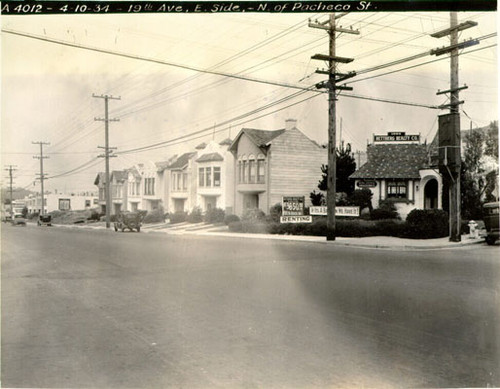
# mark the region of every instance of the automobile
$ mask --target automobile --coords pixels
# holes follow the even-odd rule
[[[492,202],[483,204],[483,218],[485,226],[487,233],[486,237],[486,241],[488,245],[493,245],[498,240],[500,235],[499,206],[499,202]]]
[[[39,215],[37,223],[38,226],[52,226],[52,219],[51,215]]]
[[[26,226],[26,221],[25,217],[21,214],[16,214],[13,216],[12,223],[14,225],[19,225]]]
[[[140,232],[140,229],[147,212],[143,211],[130,212],[126,211],[117,215],[116,220],[114,223],[114,227],[115,231],[120,231],[124,232],[126,228],[131,231],[135,231]]]

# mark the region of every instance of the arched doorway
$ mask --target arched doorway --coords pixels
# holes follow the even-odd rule
[[[433,178],[428,181],[425,185],[424,190],[424,208],[427,209],[434,209],[438,208],[438,184],[437,180]]]

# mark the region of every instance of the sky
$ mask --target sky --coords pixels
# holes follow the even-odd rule
[[[243,127],[271,130],[284,128],[286,119],[296,119],[298,129],[320,144],[326,143],[328,136],[328,101],[325,93],[318,93],[314,86],[327,77],[314,71],[325,68],[325,63],[310,58],[314,55],[328,53],[328,34],[323,30],[308,27],[308,19],[326,21],[329,15],[306,13],[281,14],[238,13],[211,14],[145,14],[1,16],[1,161],[4,171],[2,184],[7,185],[5,167],[16,165],[14,186],[39,191],[40,160],[32,158],[40,154],[40,146],[32,142],[48,142],[44,149],[45,190],[65,192],[95,191],[94,179],[99,171],[104,171],[104,159],[100,157],[104,143],[104,122],[95,119],[104,117],[104,100],[93,95],[111,95],[117,99],[109,99],[109,119],[120,119],[109,123],[110,145],[118,156],[110,160],[112,170],[129,168],[138,163],[164,161],[177,154],[192,151],[199,143],[235,137]],[[359,31],[359,35],[342,33],[337,38],[337,55],[354,59],[351,63],[339,65],[339,72],[356,71],[358,75],[347,82],[354,90],[342,92],[337,101],[337,139],[351,144],[353,150],[365,151],[374,134],[398,131],[419,135],[430,143],[436,134],[438,116],[449,111],[430,108],[448,103],[448,96],[436,93],[450,88],[449,56],[419,55],[449,44],[449,38],[433,38],[429,34],[449,27],[449,12],[348,13],[338,21],[340,26]],[[458,22],[473,21],[479,24],[460,33],[459,41],[481,37],[479,44],[463,50],[459,58],[459,83],[469,87],[460,93],[462,129],[481,127],[498,118],[498,84],[496,34],[497,13],[491,12],[458,12]],[[379,66],[413,56],[420,58],[375,70]],[[227,76],[208,74],[198,70],[214,70]],[[289,86],[313,87],[311,92]],[[125,58],[111,53],[122,53],[138,58]],[[226,75],[239,75],[252,80],[237,79]],[[79,47],[57,44],[46,40],[54,40]],[[401,105],[372,99],[396,101]],[[155,59],[164,63],[155,63],[143,59]],[[26,33],[29,37],[6,32]]]

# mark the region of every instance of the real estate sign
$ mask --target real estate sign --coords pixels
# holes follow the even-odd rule
[[[304,206],[305,200],[304,196],[282,196],[282,216],[300,216],[304,215]]]
[[[338,206],[336,207],[335,208],[335,216],[336,216],[359,217],[360,213],[360,207],[354,206]],[[327,215],[327,207],[325,206],[312,206],[314,207],[310,207],[310,214],[313,215]]]

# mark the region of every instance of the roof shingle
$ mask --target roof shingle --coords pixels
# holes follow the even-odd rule
[[[427,166],[428,162],[428,157],[427,146],[423,144],[381,144],[375,145],[368,145],[367,152],[368,161],[350,176],[351,179],[369,178],[373,179],[378,178],[397,178],[404,179],[419,178],[419,170]]]

